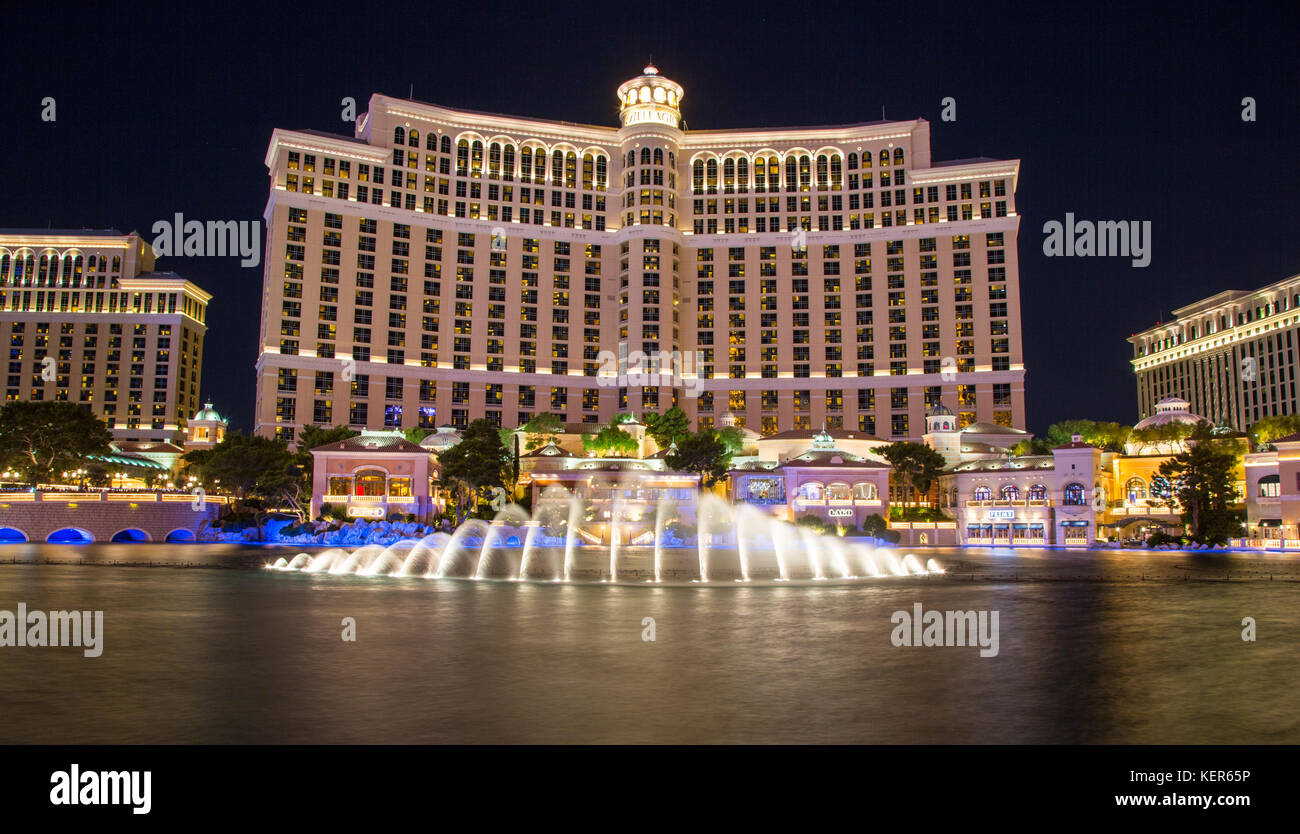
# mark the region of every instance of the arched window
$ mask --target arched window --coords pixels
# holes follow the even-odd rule
[[[700,158],[694,161],[692,168],[693,178],[693,191],[698,194],[703,193],[704,185],[704,162]]]
[[[842,163],[840,155],[831,155],[830,162],[831,188],[838,191],[842,186]]]
[[[381,496],[385,494],[386,478],[386,473],[379,470],[363,470],[356,473],[354,494],[358,496]]]
[[[418,148],[419,146],[419,130],[412,129],[409,133],[407,142],[408,146]]]
[[[904,150],[900,147],[896,147],[893,152],[893,162],[894,166],[903,166],[904,162]]]
[[[441,139],[440,144],[440,152],[446,154],[451,154],[451,141],[449,136],[444,135]]]
[[[483,172],[483,159],[484,147],[482,141],[476,140],[471,144],[471,175],[475,177],[481,177]]]
[[[972,493],[972,499],[976,501],[987,501],[992,499],[992,493],[990,487],[983,485],[975,487]]]
[[[607,158],[603,155],[597,155],[596,160],[596,186],[597,190],[604,191],[607,185]]]
[[[437,151],[437,143],[438,137],[432,133],[426,134],[426,143],[425,148],[429,151]]]
[[[718,182],[718,163],[716,159],[709,159],[706,163],[706,183],[710,193],[716,193]]]
[[[846,483],[839,482],[831,483],[827,488],[827,497],[834,500],[847,500],[851,498],[851,487]]]
[[[668,161],[669,167],[676,168],[675,152],[669,151],[668,157],[669,163]]]
[[[500,177],[501,153],[501,147],[499,143],[493,142],[489,148],[489,168],[488,172],[489,178],[496,179]]]
[[[525,147],[520,150],[521,170],[521,181],[525,183],[532,183],[532,149]]]
[[[1086,503],[1084,486],[1078,483],[1071,483],[1066,485],[1063,491],[1063,504],[1067,506],[1084,506]]]
[[[1134,502],[1148,497],[1147,487],[1144,481],[1140,478],[1136,477],[1132,477],[1127,482],[1125,486],[1125,493],[1129,502]]]
[[[807,190],[811,185],[811,179],[812,173],[811,168],[812,164],[810,156],[805,155],[799,156],[799,184],[802,190]]]
[[[817,156],[817,186],[819,190],[824,190],[828,189],[829,183],[829,162],[828,158],[824,153]]]
[[[729,158],[724,161],[723,168],[723,179],[724,189],[726,193],[733,193],[735,186],[735,163],[734,159]]]
[[[649,147],[644,147],[641,149],[640,162],[643,165],[647,165],[651,163],[651,151]]]
[[[877,489],[875,484],[870,482],[858,482],[853,485],[853,498],[860,500],[875,500],[877,497]]]
[[[1010,501],[1019,500],[1020,494],[1019,488],[1013,484],[1004,484],[1000,490],[1000,499]]]
[[[456,172],[458,176],[464,176],[468,174],[469,154],[469,145],[467,140],[462,139],[457,142],[457,170]]]
[[[1038,484],[1034,484],[1029,487],[1027,495],[1028,500],[1046,500],[1047,492],[1046,486],[1040,483]]]
[[[511,143],[504,146],[503,163],[502,162],[503,171],[503,177],[508,181],[513,180],[516,167],[515,158],[515,148]]]
[[[793,155],[786,158],[785,163],[785,182],[787,190],[791,190],[796,186],[798,179],[798,159]]]
[[[629,150],[627,156],[625,167],[633,167],[636,163],[636,155],[634,150]]]
[[[779,190],[780,182],[780,167],[778,158],[774,155],[768,158],[768,193]]]
[[[857,169],[858,165],[858,156],[856,152],[849,152],[847,159],[847,170],[853,171]]]
[[[577,188],[577,154],[571,151],[566,154],[564,170],[565,186],[569,188]]]
[[[890,155],[888,149],[882,149],[879,153],[879,163],[880,167],[888,167],[890,164]]]
[[[1276,474],[1272,474],[1262,477],[1258,480],[1259,494],[1260,497],[1279,497],[1281,493],[1280,480],[1280,476]]]
[[[822,500],[825,496],[825,492],[822,484],[814,482],[801,484],[798,490],[798,495],[802,498],[809,500]]]
[[[394,143],[397,145],[401,145],[405,144],[405,131],[403,127],[397,126],[394,130]]]
[[[655,148],[653,151],[653,163],[656,165],[663,165],[664,161],[663,152],[662,148]]]
[[[748,191],[749,175],[749,162],[747,158],[741,158],[737,160],[737,184],[741,192],[744,193]]]

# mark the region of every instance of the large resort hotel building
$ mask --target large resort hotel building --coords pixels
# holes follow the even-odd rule
[[[63,401],[84,404],[107,422],[116,441],[163,442],[180,441],[187,417],[198,412],[207,305],[212,296],[175,272],[154,272],[155,252],[137,233],[124,234],[115,230],[0,230],[0,330],[9,348],[4,400]]]
[[[1300,274],[1252,291],[1228,290],[1173,311],[1174,319],[1129,337],[1133,350],[1132,364],[1136,377],[1140,418],[1155,415],[1158,403],[1170,397],[1186,400],[1192,412],[1203,415],[1214,423],[1244,432],[1260,418],[1300,413],[1300,402],[1297,398],[1297,349],[1300,345]]]
[[[479,417],[512,428],[545,411],[577,423],[605,422],[618,412],[664,411],[676,403],[702,428],[726,417],[761,433],[822,428],[917,440],[924,434],[926,410],[946,401],[963,425],[984,421],[1012,427],[1025,423],[1015,200],[1018,160],[931,161],[929,122],[919,120],[780,129],[685,130],[681,121],[682,87],[650,68],[617,88],[619,128],[464,111],[374,94],[352,138],[309,131],[274,130],[265,161],[271,176],[255,430],[289,440],[306,424],[345,424],[361,429],[462,426]]]

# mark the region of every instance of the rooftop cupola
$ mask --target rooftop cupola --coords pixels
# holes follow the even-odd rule
[[[662,76],[654,65],[650,64],[644,68],[641,75],[623,83],[616,92],[620,102],[620,122],[623,127],[640,124],[657,124],[678,128],[681,116],[680,105],[684,92],[680,85]]]

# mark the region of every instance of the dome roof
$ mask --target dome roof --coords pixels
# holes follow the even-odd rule
[[[213,407],[212,402],[206,402],[203,408],[192,417],[190,422],[203,421],[208,421],[225,423],[226,422]]]
[[[1206,419],[1190,412],[1190,402],[1177,397],[1167,397],[1156,403],[1156,413],[1145,418],[1137,423],[1133,428],[1142,429],[1157,426],[1178,423],[1194,425]]]
[[[952,410],[941,402],[938,402],[927,414],[927,416],[953,416]]]

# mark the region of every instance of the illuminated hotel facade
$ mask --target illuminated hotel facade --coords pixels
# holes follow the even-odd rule
[[[1023,427],[1025,415],[1017,251],[1016,160],[930,161],[929,123],[919,120],[787,129],[684,130],[681,126],[682,87],[649,68],[618,88],[619,128],[476,113],[374,94],[352,138],[309,131],[274,130],[265,160],[271,177],[255,431],[289,440],[306,423],[380,429],[464,425],[477,417],[516,427],[540,412],[554,412],[567,422],[603,423],[619,412],[661,412],[677,404],[702,428],[727,419],[765,434],[792,429],[849,429],[892,439],[920,439],[927,409],[946,401],[964,425],[981,421]],[[680,356],[654,376],[636,376],[638,354]]]
[[[0,230],[0,333],[7,339],[9,350],[5,400],[62,401],[84,404],[107,422],[116,440],[170,442],[181,438],[185,418],[198,410],[208,293],[173,272],[153,272],[155,256],[151,246],[136,233],[124,234],[115,230]]]
[[[1300,274],[1252,291],[1228,290],[1173,311],[1174,319],[1131,336],[1140,419],[1156,413],[1156,404],[1170,396],[1188,401],[1191,411],[1243,432],[1262,417],[1300,413],[1296,387],[1297,353],[1300,339]]]

